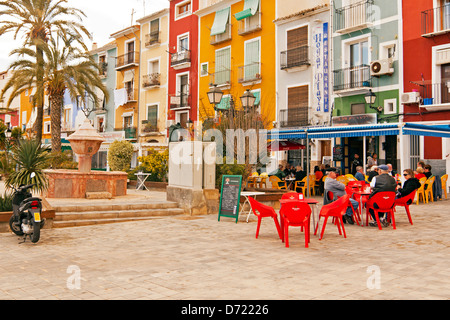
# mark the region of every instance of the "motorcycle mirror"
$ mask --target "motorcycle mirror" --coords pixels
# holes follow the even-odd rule
[[[31,179],[35,177],[35,172],[32,172],[30,176]]]

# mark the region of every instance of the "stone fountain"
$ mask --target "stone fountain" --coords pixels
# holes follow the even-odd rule
[[[91,171],[91,164],[92,156],[97,153],[104,139],[92,126],[88,118],[73,134],[68,137],[73,151],[78,156],[78,170],[59,169],[53,170],[50,169],[45,171],[49,178],[49,187],[44,196],[48,198],[109,198],[126,195],[127,185],[127,174],[124,172],[115,172]]]

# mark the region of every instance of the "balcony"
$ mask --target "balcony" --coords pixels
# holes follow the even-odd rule
[[[293,69],[297,70],[305,69],[311,65],[309,52],[310,50],[309,45],[300,47],[280,52],[280,66],[281,70],[289,71],[289,69]]]
[[[252,84],[261,81],[261,63],[257,62],[238,67],[238,82],[243,84],[244,85]]]
[[[160,86],[160,82],[161,74],[159,73],[151,73],[153,74],[144,75],[143,78],[142,85],[143,89],[149,89],[153,88],[158,87]]]
[[[309,125],[308,114],[308,110],[307,106],[302,108],[291,108],[283,110],[280,110],[279,119],[279,124],[281,128],[290,127],[302,127],[307,126]]]
[[[134,51],[123,55],[116,57],[116,70],[121,70],[130,67],[138,66],[139,64],[139,53]]]
[[[75,131],[75,130],[70,122],[62,121],[61,124],[61,132],[70,132]]]
[[[228,23],[226,26],[226,29],[224,33],[216,35],[210,37],[210,44],[213,45],[219,44],[221,43],[232,39],[231,32],[231,27],[232,25]]]
[[[138,91],[136,89],[128,88],[126,89],[127,93],[127,103],[134,103],[138,101]]]
[[[371,88],[370,65],[361,65],[355,67],[347,68],[333,71],[334,75],[334,84],[333,88],[335,92],[340,92],[340,94],[347,92],[350,94],[356,94],[364,92]]]
[[[157,32],[153,32],[145,35],[144,44],[147,48],[152,46],[160,44],[160,33],[159,31]]]
[[[450,33],[450,3],[440,7],[427,10],[421,13],[422,33],[422,37],[432,37],[437,36],[443,34]]]
[[[240,35],[244,35],[258,31],[262,29],[261,20],[261,12],[257,12],[252,16],[239,21],[238,30],[238,34]]]
[[[420,107],[429,111],[446,111],[450,110],[450,82],[446,82],[442,83],[438,83],[432,84],[420,85],[421,89],[420,88],[421,102]]]
[[[169,106],[171,110],[177,110],[186,109],[190,109],[190,95],[188,94],[180,94],[178,95],[174,95],[170,96],[169,101]]]
[[[136,139],[137,138],[136,131],[137,133],[136,127],[124,127],[123,130],[125,135],[125,139],[132,140]]]
[[[189,68],[191,64],[191,54],[190,50],[185,50],[183,51],[178,52],[174,53],[171,53],[171,59],[170,59],[172,67],[177,70],[187,68]]]
[[[158,127],[154,125],[148,120],[142,120],[142,122],[141,133],[144,135],[152,135],[159,134],[159,132]]]
[[[99,70],[100,68],[99,75],[100,79],[105,79],[107,76],[107,71],[108,63],[106,62],[100,62],[99,65]]]
[[[231,70],[222,70],[224,71],[220,71],[210,74],[210,86],[217,85],[218,87],[225,86],[230,86],[231,76]]]
[[[373,0],[366,0],[340,8],[335,9],[334,20],[335,32],[343,34],[348,33],[359,30],[371,27],[373,24],[373,20],[371,16],[373,12],[372,5],[373,7]]]

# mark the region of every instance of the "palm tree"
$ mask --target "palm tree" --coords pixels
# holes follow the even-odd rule
[[[43,81],[44,75],[44,59],[43,46],[50,38],[52,34],[56,33],[65,37],[68,32],[78,35],[77,41],[87,52],[87,48],[83,41],[82,34],[87,35],[90,39],[91,36],[87,29],[81,24],[82,18],[86,16],[82,11],[75,8],[67,7],[67,0],[8,0],[6,1],[0,1],[0,35],[9,32],[14,32],[14,40],[23,31],[24,44],[28,46],[34,46],[36,54],[35,84],[36,88],[35,100],[37,107],[36,130],[36,139],[41,142],[42,136],[43,115],[44,87]],[[80,22],[74,21],[73,18],[77,18]],[[12,100],[7,103],[8,108]]]
[[[100,67],[92,58],[88,53],[71,45],[78,36],[68,34],[69,38],[50,39],[48,44],[42,46],[45,67],[43,71],[43,87],[49,98],[50,104],[52,152],[61,152],[61,114],[65,92],[68,92],[72,101],[78,101],[78,96],[88,97],[94,101],[98,107],[99,101],[97,94],[97,88],[103,92],[105,99],[109,98],[107,90],[99,76],[100,72]],[[36,68],[36,52],[27,48],[14,49],[11,54],[17,54],[20,58],[10,65],[9,70],[13,70],[14,76],[5,85],[5,90],[12,89],[12,96],[16,95],[30,87],[36,80],[36,76],[34,71]]]

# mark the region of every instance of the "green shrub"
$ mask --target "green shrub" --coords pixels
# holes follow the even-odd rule
[[[168,149],[161,152],[157,151],[153,149],[149,149],[149,154],[138,159],[141,163],[140,168],[142,172],[151,173],[151,175],[148,180],[151,181],[166,182],[167,178],[168,168],[169,153]]]
[[[246,168],[247,167],[243,164],[237,164],[237,160],[234,161],[234,164],[227,164],[226,161],[226,157],[224,157],[223,162],[223,164],[217,164],[216,167],[216,188],[221,189],[222,177],[224,175],[242,175],[244,179]]]
[[[112,171],[122,171],[127,172],[131,166],[131,162],[133,153],[133,145],[129,141],[123,140],[115,140],[111,145],[109,149],[107,159],[108,157],[108,164]]]
[[[13,194],[4,192],[3,196],[0,196],[0,212],[6,212],[13,211],[12,204]]]
[[[53,152],[50,154],[49,165],[52,169],[77,169],[78,167],[78,163],[74,161],[73,162],[73,157],[72,152],[66,150],[62,152]]]

